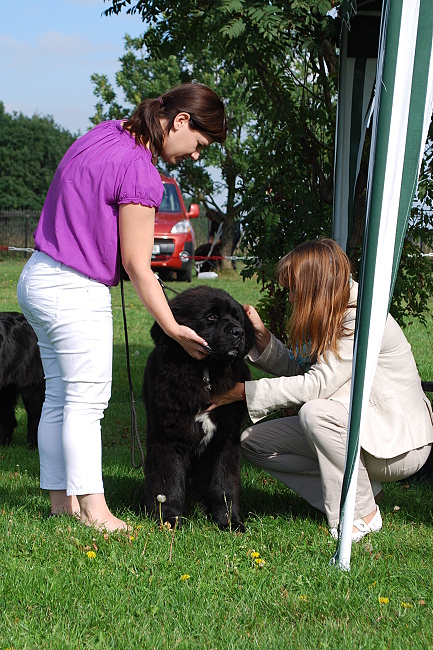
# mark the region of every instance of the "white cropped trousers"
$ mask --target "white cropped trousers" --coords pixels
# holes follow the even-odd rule
[[[111,294],[108,287],[54,260],[43,252],[35,251],[22,271],[17,288],[18,301],[24,315],[35,331],[38,339],[46,383],[46,393],[38,433],[38,443],[40,459],[40,487],[49,490],[66,490],[67,496],[103,493],[101,429],[100,423],[111,394],[113,337],[112,330]]]

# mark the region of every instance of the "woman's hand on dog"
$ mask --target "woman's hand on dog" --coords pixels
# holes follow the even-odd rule
[[[186,326],[178,325],[178,332],[173,337],[184,349],[189,354],[194,358],[198,360],[202,360],[208,356],[209,352],[207,349],[209,347],[207,342],[192,329]]]
[[[255,340],[256,348],[261,355],[269,343],[271,338],[271,333],[265,326],[263,322],[258,313],[254,307],[250,305],[244,305],[243,307],[246,313],[254,328],[255,334]]]
[[[217,396],[212,396],[212,402],[205,412],[211,411],[218,407],[230,404],[236,401],[245,401],[245,383],[241,382],[237,382],[234,387],[225,393]]]

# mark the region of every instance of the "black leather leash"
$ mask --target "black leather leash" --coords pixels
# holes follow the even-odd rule
[[[159,277],[160,276],[156,276],[160,285],[167,300],[168,302],[168,297],[166,293],[166,289],[176,294],[177,294],[181,293],[170,287],[166,286],[163,282]]]
[[[130,365],[130,359],[128,335],[127,328],[124,292],[123,279],[121,274],[120,282],[121,292],[122,309],[125,341],[126,353],[127,373],[129,385],[131,401],[131,462],[133,467],[137,469],[141,468],[144,464],[144,454],[138,431],[136,410],[135,405],[135,399],[133,389]],[[139,450],[140,456],[140,460],[137,464],[135,461],[135,447],[136,443]]]
[[[123,279],[123,275],[121,272],[120,277],[121,298],[126,353],[127,374],[129,384],[131,403],[131,462],[133,467],[137,469],[141,468],[144,464],[144,454],[138,430],[136,409],[135,404],[135,399],[132,382],[130,363],[129,341],[128,338],[125,303]],[[166,287],[159,277],[157,277],[167,300],[166,288],[177,294],[180,293],[170,287]],[[138,448],[140,456],[140,460],[137,464],[135,460],[136,450],[136,444]]]

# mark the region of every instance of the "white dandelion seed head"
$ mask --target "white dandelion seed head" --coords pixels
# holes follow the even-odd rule
[[[161,503],[167,502],[166,501],[166,496],[162,494],[158,494],[160,495],[157,495],[157,501]]]

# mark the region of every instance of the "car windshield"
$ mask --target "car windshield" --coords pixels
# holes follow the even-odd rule
[[[162,201],[158,211],[163,212],[180,212],[181,208],[178,195],[177,196],[176,188],[174,184],[164,184],[164,189]]]

